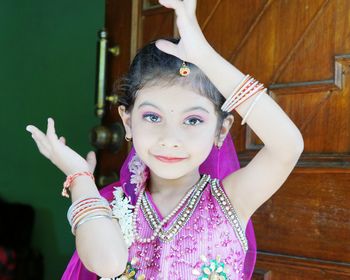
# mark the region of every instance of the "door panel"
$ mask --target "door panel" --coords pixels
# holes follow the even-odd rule
[[[350,0],[198,0],[197,17],[207,39],[218,52],[242,71],[254,76],[268,87],[270,95],[299,127],[304,138],[304,152],[297,165],[281,189],[255,213],[253,217],[259,250],[254,279],[350,279],[350,207],[348,202],[350,195],[350,66]],[[117,58],[109,56],[108,79],[110,93],[114,81],[124,73],[137,50],[146,43],[160,37],[176,36],[175,17],[172,11],[158,5],[158,0],[108,0],[106,4],[106,25],[110,44],[122,44],[121,55]],[[241,117],[235,113],[235,122],[231,131],[242,167],[246,165],[264,145],[249,127],[240,125]],[[100,159],[100,174],[106,174],[118,169],[129,147],[125,144],[117,154],[112,155],[105,151]],[[103,122],[113,122],[119,120],[114,107],[109,106]]]

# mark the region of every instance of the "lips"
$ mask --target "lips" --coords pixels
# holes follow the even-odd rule
[[[172,163],[178,162],[187,159],[185,158],[172,157],[162,156],[156,156],[154,157],[163,162]]]

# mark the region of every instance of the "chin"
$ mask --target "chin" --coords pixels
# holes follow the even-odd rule
[[[160,178],[169,180],[178,179],[192,172],[193,172],[194,168],[190,168],[190,166],[182,164],[177,166],[173,165],[165,166],[160,166],[159,164],[155,165],[152,164],[148,165],[148,166],[151,172],[152,173]]]
[[[184,176],[190,172],[183,170],[177,170],[177,168],[172,167],[174,168],[168,167],[170,168],[150,168],[151,172],[155,175],[161,178],[171,180],[180,178]]]

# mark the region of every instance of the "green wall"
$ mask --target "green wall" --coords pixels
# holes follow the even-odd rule
[[[104,25],[104,1],[63,0],[59,1],[36,1],[2,0],[0,7],[0,95],[1,99],[0,122],[1,135],[0,188],[0,195],[9,201],[31,204],[35,208],[37,216],[32,245],[44,254],[45,280],[59,279],[74,249],[74,239],[70,232],[69,224],[66,219],[66,213],[71,201],[60,196],[64,175],[56,167],[40,154],[33,140],[25,129],[25,125],[32,124],[46,130],[47,117],[51,116],[55,119],[57,133],[66,137],[68,145],[84,156],[93,148],[89,145],[88,134],[90,129],[100,121],[94,116],[94,97],[97,31]]]

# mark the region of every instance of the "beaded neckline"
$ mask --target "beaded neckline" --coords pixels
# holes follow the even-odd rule
[[[219,179],[211,179],[210,175],[204,174],[196,185],[186,195],[176,213],[180,212],[175,218],[173,224],[172,222],[167,230],[163,228],[164,224],[160,221],[159,217],[144,191],[140,193],[139,200],[139,205],[148,224],[160,239],[164,242],[170,242],[186,224],[192,215],[198,204],[202,195],[203,191],[208,183],[210,183],[211,191],[234,230],[245,252],[248,250],[248,241],[245,235],[245,231],[233,206],[220,184]],[[149,242],[154,240],[155,236],[150,237],[152,238],[143,238]]]
[[[246,237],[244,227],[243,229],[242,224],[234,208],[226,194],[220,184],[220,182],[218,179],[214,179],[211,184],[212,192],[217,201],[225,215],[228,219],[236,234],[245,252],[248,250],[248,241]]]
[[[190,196],[185,203],[180,212],[177,216],[174,221],[167,230],[161,228],[159,231],[159,237],[163,242],[167,242],[171,241],[187,222],[193,213],[199,201],[199,199],[205,187],[210,179],[210,175],[203,174],[200,180],[195,186],[190,193]],[[156,211],[149,200],[145,192],[144,191],[141,203],[141,209],[148,223],[154,231],[161,222]]]

